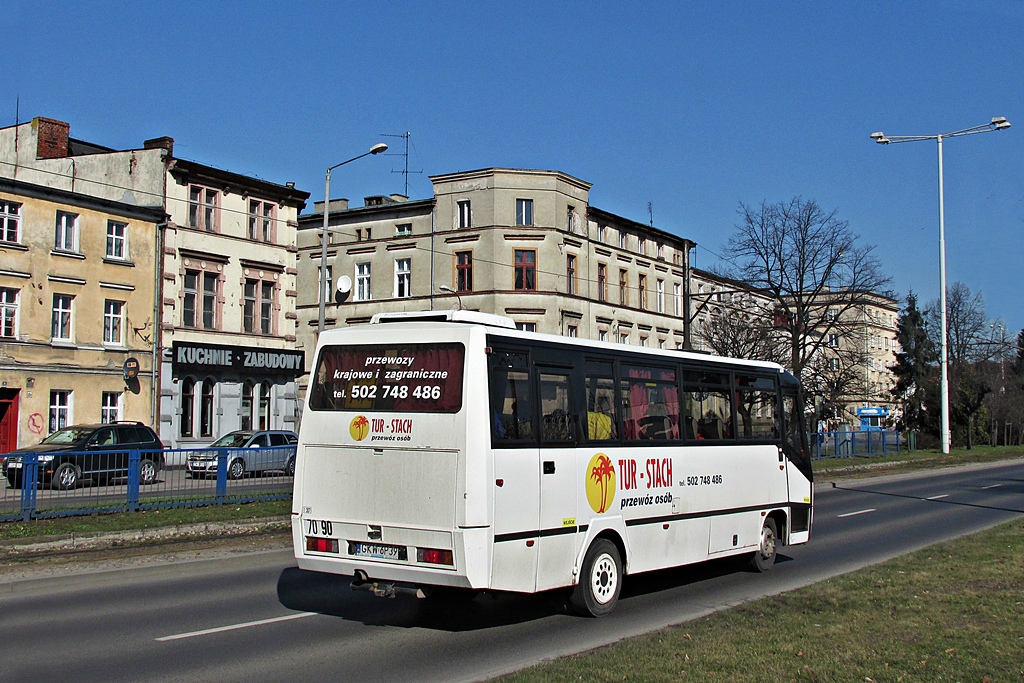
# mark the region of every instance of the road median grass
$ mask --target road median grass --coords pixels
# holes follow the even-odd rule
[[[572,681],[699,681],[704,682],[803,681],[821,683],[857,681],[906,683],[930,681],[1024,681],[1024,520],[1019,519],[970,536],[943,543],[856,572],[582,654],[539,665],[499,679],[505,683],[542,683]]]

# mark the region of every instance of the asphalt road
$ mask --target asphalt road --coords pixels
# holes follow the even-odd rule
[[[956,536],[970,533],[1024,514],[1024,462],[1017,461],[850,482],[834,487],[818,484],[811,543],[784,549],[775,568],[764,576],[737,570],[736,562],[721,562],[627,578],[620,604],[609,617],[594,620],[567,615],[559,595],[481,597],[463,604],[404,599],[387,600],[349,591],[346,580],[298,571],[288,551],[0,584],[0,681],[74,681],[476,681],[552,657],[578,652],[766,595],[790,590]]]

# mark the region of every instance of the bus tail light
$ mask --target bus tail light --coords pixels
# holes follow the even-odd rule
[[[417,550],[418,561],[422,563],[449,565],[454,565],[452,550],[446,550],[423,548]]]
[[[339,554],[339,544],[338,539],[310,537],[306,537],[306,550],[310,552],[332,553]]]

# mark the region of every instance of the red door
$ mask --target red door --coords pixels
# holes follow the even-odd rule
[[[4,454],[17,449],[18,406],[19,390],[5,389],[0,389],[0,454]]]

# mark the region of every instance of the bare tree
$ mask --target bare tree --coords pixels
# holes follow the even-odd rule
[[[754,207],[741,203],[738,210],[741,220],[726,247],[726,254],[736,266],[739,278],[770,294],[776,307],[775,326],[782,335],[788,358],[787,366],[806,384],[818,358],[837,348],[862,349],[854,338],[864,334],[864,309],[876,301],[875,295],[888,288],[891,279],[883,274],[873,246],[858,244],[859,237],[850,230],[848,222],[838,218],[836,211],[825,212],[814,200],[797,199]]]
[[[784,363],[787,355],[779,334],[772,324],[771,312],[756,310],[734,310],[730,308],[721,308],[714,311],[696,327],[696,335],[699,347],[721,356],[753,359]]]

